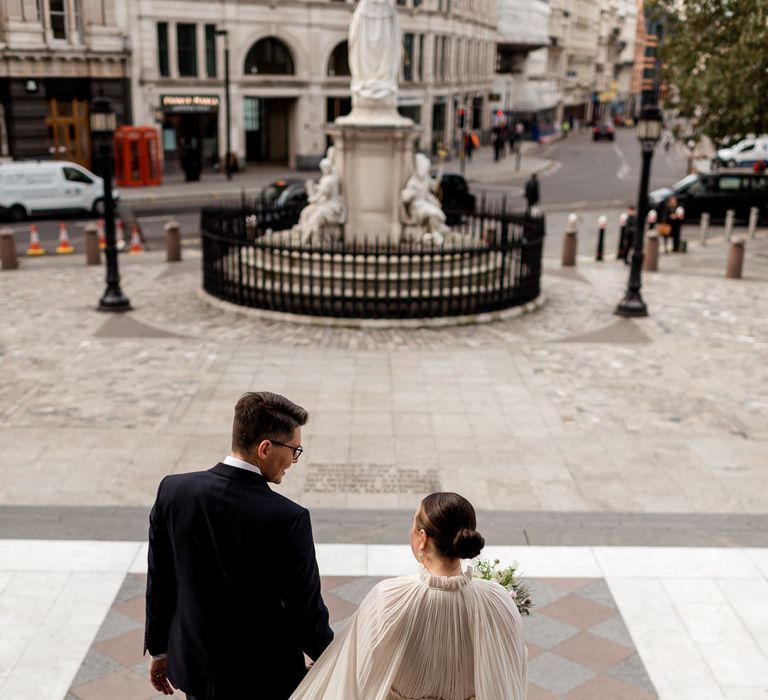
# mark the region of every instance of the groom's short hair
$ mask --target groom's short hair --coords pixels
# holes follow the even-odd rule
[[[283,396],[270,392],[248,392],[240,397],[235,407],[233,427],[232,451],[247,452],[264,439],[284,440],[289,439],[297,427],[305,425],[309,416],[306,410]]]

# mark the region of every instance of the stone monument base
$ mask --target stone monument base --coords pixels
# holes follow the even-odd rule
[[[348,214],[345,229],[345,239],[350,242],[379,241],[394,245],[399,242],[401,229],[400,193],[413,171],[413,161],[416,144],[421,128],[411,121],[398,116],[395,120],[378,122],[365,119],[340,118],[326,131],[334,140],[334,165],[342,183],[342,193],[348,205]]]

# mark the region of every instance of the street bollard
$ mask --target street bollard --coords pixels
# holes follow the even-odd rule
[[[653,271],[654,272],[658,271],[659,245],[659,235],[655,229],[651,229],[647,234],[643,270],[649,272]]]
[[[16,252],[14,233],[11,229],[5,229],[0,230],[0,256],[2,263],[1,265],[3,270],[12,270],[18,268],[18,262]]]
[[[563,240],[561,263],[562,267],[571,267],[576,265],[577,241],[577,224],[578,218],[575,213],[571,213],[568,218],[567,226]]]
[[[759,209],[756,207],[752,207],[750,210],[749,222],[748,227],[748,234],[751,239],[755,238],[757,229],[759,214]]]
[[[727,263],[726,278],[731,279],[741,279],[745,247],[745,238],[741,236],[736,236],[731,241]]]
[[[168,221],[164,227],[165,235],[166,257],[167,262],[180,262],[182,258],[181,252],[180,227],[179,223],[175,221]]]
[[[709,230],[710,220],[710,213],[702,213],[701,217],[700,226],[700,243],[703,248],[706,244],[707,238]]]
[[[725,225],[725,229],[724,233],[725,237],[725,243],[730,242],[733,235],[735,211],[730,209],[726,211]]]
[[[87,223],[85,230],[85,243],[86,265],[101,265],[101,254],[99,238],[99,229],[97,223]]]
[[[603,261],[604,251],[605,230],[607,225],[607,218],[601,215],[598,219],[598,235],[596,257],[596,261]]]
[[[626,261],[628,257],[628,249],[629,247],[627,237],[628,237],[628,233],[626,229],[628,218],[628,214],[624,211],[619,218],[619,233],[618,238],[617,259]]]

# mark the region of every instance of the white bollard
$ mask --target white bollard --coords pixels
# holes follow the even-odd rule
[[[706,244],[707,238],[709,230],[710,220],[710,213],[702,213],[700,223],[700,243],[703,248]]]
[[[726,211],[725,226],[725,240],[727,243],[730,242],[733,235],[735,211],[730,209]]]
[[[749,222],[748,227],[748,234],[750,238],[754,239],[756,235],[757,228],[759,215],[759,209],[756,207],[752,207],[750,210]]]
[[[578,218],[575,213],[571,213],[568,218],[567,225],[563,241],[561,260],[561,266],[566,267],[571,267],[576,265],[577,246],[577,226]]]

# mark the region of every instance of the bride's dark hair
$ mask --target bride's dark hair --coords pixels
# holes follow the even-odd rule
[[[440,492],[431,494],[423,499],[416,520],[417,528],[425,531],[442,555],[451,558],[467,559],[476,557],[485,545],[484,539],[476,530],[476,514],[473,506],[465,497],[452,492]]]

